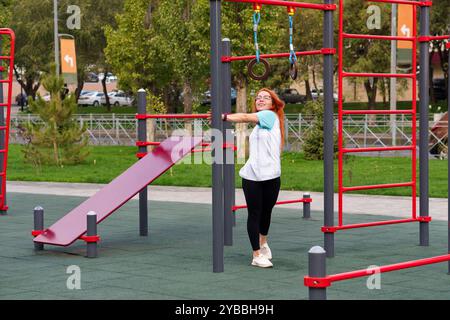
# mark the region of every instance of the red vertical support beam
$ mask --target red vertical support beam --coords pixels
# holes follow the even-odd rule
[[[416,202],[417,190],[417,179],[416,175],[417,161],[417,23],[416,19],[417,15],[417,7],[413,5],[413,36],[414,38],[412,52],[412,75],[413,73],[412,82],[412,108],[413,112],[412,117],[412,144],[414,148],[412,152],[412,183],[413,181],[412,190],[412,218],[416,220],[417,214]]]
[[[344,37],[343,32],[343,28],[344,0],[339,0],[339,25],[338,48],[338,64],[339,62],[338,71],[338,138],[338,225],[341,226],[343,225],[343,149],[343,90],[343,45]]]

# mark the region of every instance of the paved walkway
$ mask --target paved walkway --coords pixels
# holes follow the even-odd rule
[[[354,195],[345,195],[344,200],[344,213],[349,214],[360,214],[379,215],[399,217],[410,217],[412,202],[410,197],[386,196]],[[99,184],[74,183],[22,182],[8,181],[7,186],[7,191],[21,193],[60,195],[88,197],[96,193],[96,192],[105,185]],[[149,200],[169,202],[180,202],[204,204],[211,204],[212,200],[211,192],[210,188],[177,187],[157,186],[150,185],[148,190]],[[435,220],[447,220],[447,198],[430,198],[429,209],[430,207],[430,216]],[[313,201],[311,204],[311,210],[316,211],[323,211],[323,193],[315,192],[310,192]],[[300,191],[281,191],[278,201],[300,198],[304,192]],[[236,205],[243,204],[245,201],[242,189],[236,189]],[[294,209],[298,207],[298,204],[289,204],[282,207]],[[337,194],[335,194],[335,212],[337,209]],[[417,208],[419,208],[419,198],[417,198]]]

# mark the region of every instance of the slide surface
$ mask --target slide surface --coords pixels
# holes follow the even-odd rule
[[[71,244],[75,241],[87,231],[86,220],[86,215],[89,211],[93,211],[97,213],[97,223],[99,223],[110,215],[175,164],[179,160],[192,151],[195,146],[201,143],[202,137],[171,137],[164,141],[150,153],[138,161],[124,172],[100,190],[93,196],[82,203],[59,220],[34,239],[35,242],[62,246],[67,246]]]

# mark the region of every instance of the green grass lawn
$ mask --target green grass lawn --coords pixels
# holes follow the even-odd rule
[[[25,181],[78,182],[91,183],[107,183],[123,172],[136,161],[135,153],[137,148],[133,147],[111,146],[101,146],[91,147],[91,154],[83,164],[62,167],[44,166],[38,170],[31,165],[24,162],[20,145],[10,145],[8,165],[8,180]],[[346,159],[344,166],[344,186],[351,186],[403,182],[411,181],[411,158],[395,158],[357,157],[353,156]],[[306,161],[301,153],[284,153],[282,157],[282,189],[323,192],[323,161]],[[153,184],[159,185],[207,187],[211,187],[211,166],[207,164],[186,164],[182,163],[175,166],[156,180]],[[430,160],[429,178],[430,182],[430,196],[447,198],[447,160]],[[411,195],[411,188],[394,188],[392,189],[380,189],[361,191],[357,193],[387,195]],[[242,165],[236,165],[236,187],[241,188],[241,182],[238,172]],[[335,186],[337,186],[337,162],[335,162]],[[199,157],[200,153],[197,153],[191,157]]]

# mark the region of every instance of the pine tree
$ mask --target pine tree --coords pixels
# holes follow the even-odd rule
[[[304,153],[305,159],[310,160],[324,160],[324,128],[323,124],[324,114],[324,102],[320,99],[315,101],[308,101],[305,106],[304,114],[308,116],[315,116],[311,127],[306,130],[305,134],[304,143],[302,149]],[[336,134],[334,134],[334,155],[338,151],[337,138]]]
[[[64,80],[53,73],[45,76],[42,81],[43,87],[50,93],[51,97],[50,101],[45,101],[39,94],[36,100],[31,100],[30,105],[30,109],[33,113],[38,114],[42,122],[36,123],[28,123],[22,129],[22,135],[28,143],[24,146],[23,152],[26,160],[36,166],[44,164],[53,164],[58,166],[62,166],[68,164],[76,164],[81,162],[88,156],[89,152],[87,148],[88,141],[88,137],[84,135],[87,127],[80,127],[79,123],[71,117],[77,109],[77,105],[75,101],[75,95],[70,95],[65,92]]]

